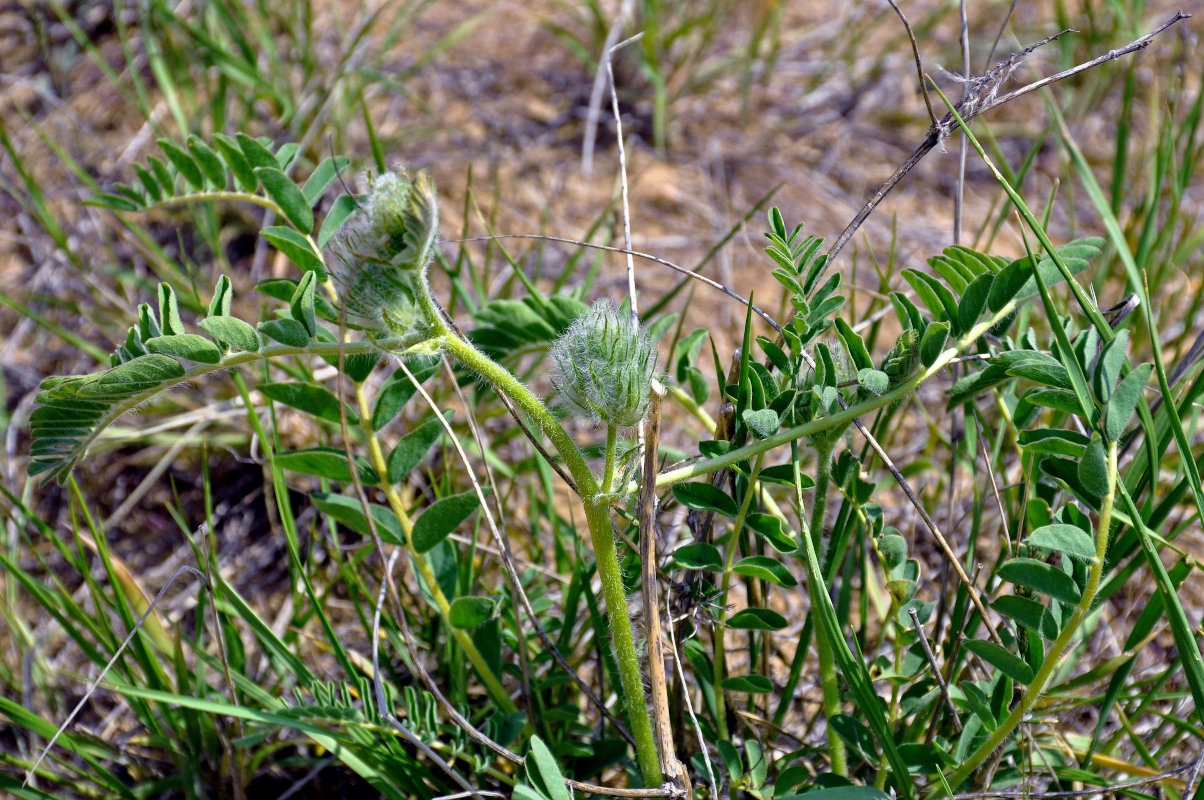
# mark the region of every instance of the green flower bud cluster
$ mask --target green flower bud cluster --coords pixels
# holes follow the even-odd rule
[[[650,334],[641,328],[634,316],[618,310],[608,301],[599,301],[568,328],[550,349],[559,376],[553,382],[562,399],[579,418],[609,426],[628,427],[637,424],[646,413],[652,381],[656,378],[658,355]]]
[[[426,172],[420,172],[412,180],[404,171],[379,176],[373,182],[363,210],[341,227],[327,248],[326,260],[346,311],[347,324],[372,332],[390,333],[406,338],[422,335],[428,327],[427,314],[432,305],[427,277],[430,263],[434,256],[438,232],[438,207],[434,183]]]

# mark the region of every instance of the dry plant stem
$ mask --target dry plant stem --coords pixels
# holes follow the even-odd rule
[[[387,587],[392,583],[392,571],[397,560],[404,548],[399,546],[394,548],[386,563],[375,605],[371,632],[373,681],[374,692],[378,715],[382,717],[408,742],[444,771],[457,784],[470,795],[479,796],[472,786],[461,776],[437,753],[417,736],[393,714],[388,711],[388,703],[384,692],[379,661],[380,623]],[[367,513],[366,518],[375,535],[375,520]],[[365,498],[361,496],[361,502],[366,502]],[[358,489],[362,492],[362,484]]]
[[[503,561],[508,570],[511,607],[517,609],[519,604],[518,595],[524,593],[521,582],[516,579],[513,569],[509,536],[501,533],[478,481],[473,475],[473,467],[458,439],[444,418],[441,423],[454,446],[469,477],[494,540],[503,553]],[[527,636],[516,613],[515,633],[518,645],[517,649],[522,680],[522,703],[524,707],[531,708],[531,673],[528,655]],[[481,453],[486,453],[486,446],[473,409],[465,399],[450,363],[446,357],[441,357],[441,362],[464,411],[473,439]],[[486,475],[502,531],[506,528],[505,510],[502,501],[502,497],[487,459],[482,458],[482,465]],[[399,364],[411,385],[417,388],[420,384],[404,364]],[[443,416],[440,410],[432,404],[432,410],[438,419]],[[475,554],[479,546],[474,535],[471,546]]]
[[[824,710],[827,726],[827,734],[831,771],[837,775],[848,776],[847,748],[832,724],[832,720],[841,712],[839,685],[832,646],[822,625],[816,625],[815,632]],[[826,497],[830,484],[832,444],[816,445],[817,459],[814,493],[809,533],[812,545],[817,552],[821,550],[823,528],[826,510]],[[827,591],[827,586],[811,586],[812,593]]]
[[[954,787],[962,783],[998,748],[1009,738],[1040,697],[1072,640],[1089,612],[1099,588],[1108,542],[1116,491],[1117,463],[1117,444],[1113,442],[1108,444],[1107,461],[1107,475],[1108,491],[1101,503],[1095,534],[1096,555],[1088,568],[1086,583],[1080,601],[1074,608],[1063,630],[1049,648],[1042,666],[1009,715],[990,736],[948,779],[948,785]],[[938,784],[928,796],[928,800],[933,800],[945,796],[945,787]]]
[[[665,777],[675,783],[684,792],[689,786],[688,773],[684,765],[677,759],[674,747],[664,666],[656,569],[656,528],[655,524],[656,502],[654,479],[658,466],[658,448],[660,429],[660,412],[665,393],[664,387],[658,382],[654,382],[650,394],[649,408],[644,420],[645,449],[638,509],[638,521],[640,536],[641,587],[646,627],[646,647],[650,696],[661,769]]]
[[[963,729],[955,706],[948,690],[948,685],[944,678],[918,616],[918,612],[914,607],[908,609],[916,632],[920,641],[924,655],[940,688],[941,694],[956,732],[960,734]]]
[[[450,625],[450,604],[439,585],[433,569],[425,554],[417,552],[409,545],[413,530],[412,522],[396,489],[387,479],[387,462],[382,450],[379,439],[371,427],[372,409],[362,384],[355,384],[355,395],[361,418],[361,426],[368,444],[373,467],[382,478],[379,488],[385,495],[391,509],[398,518],[416,567],[426,585],[438,612],[451,636],[455,639],[479,674],[491,697],[506,714],[518,713],[518,709],[497,676],[489,666],[465,630]]]
[[[663,781],[644,688],[610,516],[610,503],[574,442],[538,398],[507,370],[478,351],[469,343],[451,334],[440,318],[427,316],[439,335],[438,341],[448,354],[486,379],[499,394],[505,394],[542,427],[563,460],[580,491],[605,599],[616,659],[620,672],[621,686],[643,780],[648,787],[659,787]]]
[[[623,248],[586,242],[563,237],[531,234],[498,234],[494,235],[453,240],[452,243],[479,241],[488,241],[500,239],[531,239],[556,242],[603,251],[630,255],[657,263],[703,283],[719,291],[734,300],[750,308],[780,334],[781,327],[770,314],[748,300],[717,281],[655,255]]]
[[[206,576],[200,570],[188,565],[182,565],[174,571],[122,642],[109,660],[96,677],[89,685],[81,698],[42,750],[32,766],[27,771],[21,788],[28,786],[40,765],[62,734],[89,701],[100,683],[120,658],[130,643],[154,612],[167,591],[182,574],[190,573],[197,577],[205,589],[212,591],[206,580]]]

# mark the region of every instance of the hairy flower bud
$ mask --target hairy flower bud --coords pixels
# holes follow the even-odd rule
[[[430,306],[427,273],[435,252],[438,227],[438,208],[434,183],[426,172],[420,172],[412,180],[404,171],[379,176],[373,182],[363,210],[343,225],[328,246],[326,259],[345,309],[347,323],[367,330],[406,337],[422,333],[427,326],[423,306]]]
[[[609,426],[626,427],[638,424],[647,409],[650,388],[656,372],[658,355],[650,334],[641,328],[633,316],[619,311],[608,301],[599,301],[568,328],[550,349],[559,376],[553,382],[562,399],[579,418]]]

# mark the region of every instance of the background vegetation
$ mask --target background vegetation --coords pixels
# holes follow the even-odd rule
[[[322,307],[293,302],[305,258],[260,230],[299,226],[267,179],[248,191],[265,202],[157,202],[188,190],[187,165],[215,155],[223,187],[238,191],[239,132],[263,139],[282,172],[303,187],[320,220],[351,212],[328,157],[357,192],[364,172],[429,169],[439,189],[443,243],[431,274],[435,296],[479,348],[548,399],[548,344],[594,299],[627,296],[624,258],[548,240],[459,241],[495,234],[543,234],[607,245],[623,244],[616,133],[605,92],[595,127],[590,98],[619,7],[589,3],[112,3],[82,1],[0,11],[4,90],[0,103],[0,358],[4,539],[0,562],[0,790],[23,796],[438,796],[472,788],[560,798],[556,774],[617,788],[642,782],[599,583],[579,501],[474,372],[406,359],[454,431],[451,438],[393,360],[357,378],[376,403],[356,408],[401,463],[388,469],[393,501],[416,517],[470,490],[472,474],[490,490],[503,548],[477,513],[420,558],[404,558],[373,639],[385,555],[358,508],[346,459],[344,420],[270,385],[340,386],[338,364],[303,356],[198,379],[147,400],[106,430],[63,484],[29,478],[32,415],[43,378],[103,371],[147,302],[158,324],[174,304],[190,332],[208,315],[220,274],[230,277],[233,315],[254,322]],[[857,800],[895,793],[1076,791],[1138,778],[1129,795],[1186,795],[1200,751],[1200,494],[1197,441],[1201,302],[1201,56],[1193,19],[1170,28],[1147,48],[976,118],[973,133],[1040,224],[1024,224],[984,160],[969,152],[958,242],[997,261],[950,250],[959,168],[956,136],[912,171],[833,263],[844,307],[824,307],[792,225],[831,241],[930,128],[906,31],[889,5],[718,1],[687,4],[632,2],[620,37],[645,32],[614,57],[630,193],[633,247],[706,274],[779,320],[846,320],[900,402],[883,402],[843,330],[818,331],[834,368],[811,370],[796,357],[758,402],[747,377],[775,332],[743,304],[648,261],[637,262],[641,314],[657,336],[666,385],[660,469],[765,438],[775,394],[829,385],[846,403],[875,405],[863,420],[917,498],[914,505],[862,436],[831,427],[750,463],[715,491],[662,488],[656,577],[678,659],[668,659],[672,737],[696,793],[780,797],[811,789]],[[1147,32],[1174,9],[1137,2],[974,4],[967,17],[972,72],[1063,28],[1076,28],[1017,68],[1012,86],[1094,58]],[[1051,271],[996,337],[967,340],[964,355],[993,357],[947,365],[899,345],[944,323],[954,340],[1002,309],[984,299],[964,324],[972,280],[1041,248],[1037,227],[1065,252],[1084,297]],[[927,72],[956,101],[961,22],[956,4],[904,5]],[[635,608],[641,583],[633,497],[616,505],[620,559]],[[596,468],[603,462],[604,430],[564,420]],[[824,392],[789,408],[800,424],[840,414]],[[519,768],[476,741],[449,711],[529,760]],[[94,694],[84,694],[162,590],[162,597]],[[26,773],[81,698],[87,700],[25,788]],[[1108,422],[1113,396],[1131,396],[1141,418]],[[1118,382],[1122,374],[1146,375],[1148,409]],[[1145,302],[1125,319],[1101,314],[1133,292]],[[617,442],[635,479],[632,430]],[[1017,714],[1004,749],[982,749]],[[526,603],[503,567],[508,547]],[[820,571],[832,602],[810,593]]]

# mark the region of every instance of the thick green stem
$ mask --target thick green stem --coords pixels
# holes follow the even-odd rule
[[[607,495],[612,491],[614,478],[617,441],[617,427],[613,425],[607,425],[607,437],[604,462],[600,492]]]
[[[831,765],[831,772],[846,777],[848,772],[846,745],[832,725],[833,718],[841,712],[839,681],[831,642],[822,626],[816,626],[816,640]],[[831,453],[832,445],[825,443],[816,445],[817,459],[813,505],[810,523],[810,538],[816,553],[821,550],[823,528],[826,509],[826,498],[830,483]],[[813,599],[815,592],[827,591],[827,586],[811,585]]]
[[[649,787],[660,787],[663,779],[631,624],[631,619],[614,540],[607,496],[610,487],[600,487],[587,462],[569,435],[542,402],[507,370],[478,351],[469,343],[451,334],[441,320],[431,319],[431,324],[446,352],[487,380],[498,393],[503,394],[532,418],[549,438],[576,483],[582,499],[605,599],[623,697],[636,746],[636,754],[644,783]],[[613,472],[613,439],[618,433],[612,429],[608,431],[608,474]]]
[[[644,689],[638,654],[636,650],[627,600],[610,520],[609,505],[603,497],[585,498],[585,509],[599,574],[606,603],[616,662],[619,669],[622,692],[627,706],[631,732],[636,743],[637,757],[644,783],[651,788],[658,787],[664,782]]]
[[[1088,568],[1087,579],[1080,601],[1076,604],[1066,625],[1058,637],[1050,646],[1040,669],[1008,716],[991,735],[947,780],[935,785],[927,800],[936,800],[947,795],[946,786],[956,790],[974,771],[978,766],[1010,737],[1041,696],[1070,643],[1088,614],[1098,592],[1109,539],[1109,531],[1114,506],[1117,469],[1117,445],[1113,442],[1108,444],[1107,463],[1107,476],[1108,490],[1101,504],[1095,537],[1096,555]]]

